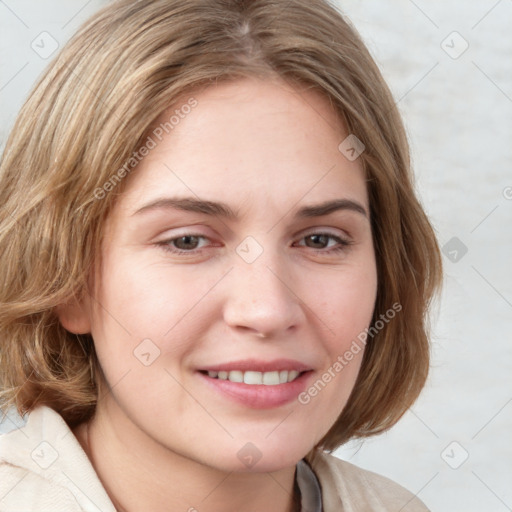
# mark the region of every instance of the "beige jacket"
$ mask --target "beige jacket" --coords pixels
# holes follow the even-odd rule
[[[60,415],[48,407],[41,406],[22,418],[15,414],[7,415],[0,424],[0,512],[117,512],[114,507],[88,458],[70,429]],[[320,484],[323,512],[428,512],[427,508],[411,493],[388,479],[371,472],[366,471],[333,456],[318,451],[306,458]]]

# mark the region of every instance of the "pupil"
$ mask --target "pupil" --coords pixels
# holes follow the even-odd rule
[[[194,236],[182,236],[175,241],[175,244],[178,248],[183,249],[193,249],[197,247],[198,241],[198,237]]]
[[[308,237],[313,243],[318,245],[318,244],[322,247],[324,247],[327,243],[327,236],[325,235],[311,235]]]

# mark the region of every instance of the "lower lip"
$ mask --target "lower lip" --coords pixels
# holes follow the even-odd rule
[[[292,382],[275,385],[251,385],[243,383],[238,383],[209,377],[208,375],[198,372],[199,376],[210,386],[218,392],[240,404],[256,409],[264,409],[275,408],[296,400],[299,394],[304,391],[312,371],[307,371],[302,374]]]

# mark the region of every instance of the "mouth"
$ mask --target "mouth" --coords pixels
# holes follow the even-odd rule
[[[311,367],[300,362],[289,360],[277,360],[270,362],[265,362],[253,360],[244,360],[196,370],[203,382],[219,396],[241,405],[255,409],[269,409],[279,407],[296,400],[298,396],[307,386],[314,371]]]
[[[243,383],[249,385],[257,385],[274,386],[289,383],[294,381],[306,372],[304,371],[300,372],[296,370],[290,370],[270,371],[266,372],[254,371],[230,370],[232,371],[201,371],[199,372],[213,379],[228,381],[236,383]]]

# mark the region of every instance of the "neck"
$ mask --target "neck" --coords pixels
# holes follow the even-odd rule
[[[295,466],[272,472],[227,472],[201,463],[176,453],[159,444],[122,416],[105,412],[99,407],[91,421],[76,428],[74,432],[89,458],[113,504],[118,512],[133,512],[141,510],[180,510],[190,512],[238,511],[271,510],[275,512],[300,512],[300,503],[295,491]]]

